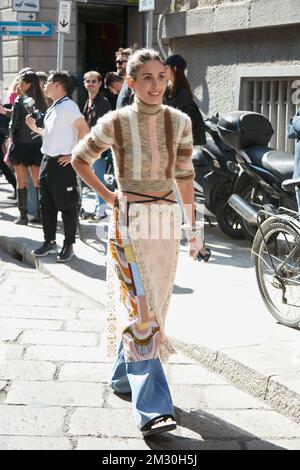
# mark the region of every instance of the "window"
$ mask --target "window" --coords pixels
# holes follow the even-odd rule
[[[269,145],[274,148],[286,151],[294,155],[295,144],[293,140],[287,138],[287,125],[290,119],[295,113],[299,106],[300,68],[283,66],[271,67],[254,67],[248,67],[240,68],[238,77],[239,81],[239,89],[238,106],[240,110],[247,110],[261,113],[267,117],[271,122],[274,130],[274,134]]]

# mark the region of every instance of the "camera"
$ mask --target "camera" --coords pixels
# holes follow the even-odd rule
[[[201,261],[208,262],[210,258],[211,254],[211,250],[209,248],[205,248],[203,252],[201,254],[199,251],[197,258],[198,261]]]
[[[36,107],[35,100],[31,97],[27,97],[23,99],[24,106],[29,115],[35,119],[37,125],[41,127],[43,126],[43,122],[44,116]]]

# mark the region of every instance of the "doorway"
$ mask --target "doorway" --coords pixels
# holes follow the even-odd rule
[[[118,6],[85,4],[83,5],[78,5],[78,15],[77,72],[81,85],[84,73],[89,70],[95,70],[101,73],[104,79],[107,72],[116,70],[115,63],[115,53],[119,47],[127,47],[127,12],[128,8],[124,6]],[[86,93],[82,84],[79,88],[79,104],[81,108],[86,98]]]

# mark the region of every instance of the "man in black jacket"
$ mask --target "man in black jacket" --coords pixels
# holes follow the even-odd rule
[[[83,114],[90,129],[96,124],[98,119],[111,110],[111,106],[107,98],[105,98],[100,90],[102,83],[102,78],[101,74],[95,71],[87,71],[84,76],[84,85],[88,93],[88,98],[84,106]],[[93,165],[94,172],[101,182],[104,182],[104,175],[106,168],[106,157],[110,155],[110,150],[109,150],[103,154],[101,159],[96,160]],[[95,213],[91,216],[93,220],[99,220],[106,217],[106,209],[107,207],[105,201],[100,196],[96,194],[96,200]]]

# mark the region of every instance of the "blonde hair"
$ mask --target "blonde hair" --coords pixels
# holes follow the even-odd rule
[[[146,62],[150,61],[155,60],[159,61],[164,66],[163,60],[160,55],[159,52],[153,49],[148,49],[144,48],[136,51],[131,55],[128,61],[126,69],[127,78],[132,78],[130,79],[136,80],[138,71]]]

